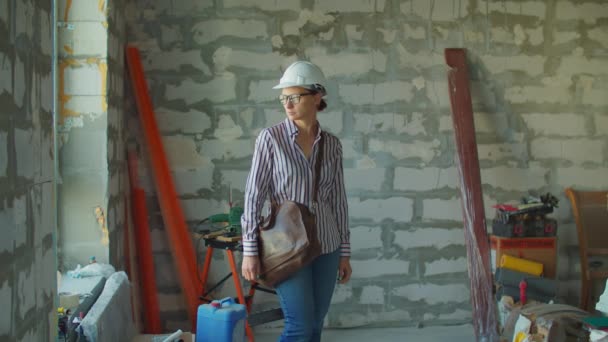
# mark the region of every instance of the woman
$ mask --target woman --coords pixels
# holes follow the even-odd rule
[[[242,266],[242,274],[248,281],[255,282],[260,271],[257,243],[259,223],[264,202],[269,198],[278,204],[287,199],[307,205],[316,216],[318,233],[322,247],[322,254],[311,263],[286,280],[275,286],[285,318],[285,327],[279,341],[300,342],[319,341],[325,317],[329,308],[337,277],[341,284],[347,283],[351,275],[347,203],[343,178],[342,153],[341,143],[335,136],[322,130],[317,120],[317,113],[326,108],[327,104],[323,98],[326,94],[326,80],[321,70],[315,64],[298,60],[286,69],[279,83],[274,89],[282,89],[279,99],[283,106],[287,117],[283,122],[262,130],[256,141],[251,170],[246,185],[244,209],[242,220],[244,256]],[[321,168],[316,206],[312,205],[314,173],[320,138],[324,139]]]

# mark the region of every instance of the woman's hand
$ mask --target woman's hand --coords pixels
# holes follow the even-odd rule
[[[260,264],[258,256],[244,256],[242,263],[242,274],[244,278],[251,282],[257,282],[257,278],[260,273]]]
[[[350,278],[352,273],[352,269],[350,263],[350,257],[341,257],[340,260],[338,270],[338,274],[339,282],[340,284],[344,284],[348,282]]]

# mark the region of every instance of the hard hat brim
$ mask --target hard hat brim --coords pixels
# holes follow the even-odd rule
[[[305,84],[301,84],[294,82],[283,82],[285,83],[281,83],[273,87],[272,89],[281,89],[289,87],[301,87],[306,88],[307,85]]]

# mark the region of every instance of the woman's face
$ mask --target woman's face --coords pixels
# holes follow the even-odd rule
[[[282,89],[281,97],[284,103],[283,104],[287,117],[292,120],[301,120],[314,119],[321,100],[321,94],[314,94],[308,89],[300,87],[289,87]],[[299,103],[298,100],[297,95],[299,95]]]

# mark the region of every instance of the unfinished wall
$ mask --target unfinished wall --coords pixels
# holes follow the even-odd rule
[[[44,0],[0,1],[0,225],[2,233],[0,240],[0,305],[3,311],[0,323],[0,341],[53,341],[56,331],[56,319],[54,301],[57,290],[55,274],[56,266],[55,239],[53,125],[53,86],[52,69],[53,13],[50,1]]]
[[[110,263],[118,269],[123,267],[123,238],[124,234],[126,182],[124,93],[124,49],[125,39],[124,2],[94,1],[65,1],[58,1],[58,11],[61,21],[58,34],[59,68],[58,100],[59,164],[60,177],[59,194],[59,230],[60,234],[59,249],[60,265],[63,271],[74,268],[77,264],[86,264],[91,256],[95,256],[98,262]]]
[[[467,47],[486,212],[487,218],[493,217],[493,203],[518,199],[530,191],[539,195],[550,191],[562,201],[556,216],[559,220],[561,297],[576,305],[578,287],[573,247],[576,243],[575,229],[563,190],[567,185],[589,189],[608,188],[608,59],[608,7],[601,1],[553,1],[301,0],[139,1],[129,8],[129,40],[141,49],[159,125],[185,213],[192,227],[208,215],[226,211],[230,184],[236,201],[241,200],[256,135],[264,127],[282,120],[284,115],[272,88],[287,65],[299,57],[321,65],[329,79],[328,110],[320,115],[321,126],[339,136],[343,142],[352,239],[353,280],[337,288],[328,321],[331,326],[441,324],[469,321],[471,313],[464,240],[443,48]],[[163,318],[167,327],[176,327],[185,314],[152,184],[148,181],[152,218],[155,258]],[[218,279],[227,268],[211,270]],[[131,131],[141,140],[136,124]]]
[[[107,149],[108,171],[108,226],[110,237],[110,248],[109,253],[110,263],[117,269],[125,269],[124,248],[124,229],[127,223],[126,202],[129,189],[127,170],[126,152],[127,124],[127,107],[125,93],[125,84],[128,75],[125,67],[124,48],[126,40],[125,5],[128,1],[108,1],[108,71],[107,94],[108,106]]]

